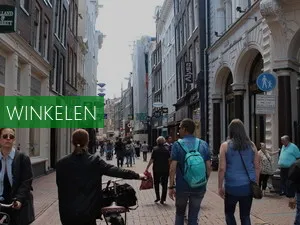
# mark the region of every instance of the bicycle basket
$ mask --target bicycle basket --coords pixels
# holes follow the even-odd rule
[[[126,207],[127,208],[138,205],[137,204],[137,200],[136,193],[133,187],[130,185],[126,183],[124,184],[116,184],[116,189],[117,195],[118,196],[114,197],[114,188],[112,187],[107,187],[104,189],[103,190],[102,207],[110,206],[114,200],[115,202],[116,200],[117,205]]]

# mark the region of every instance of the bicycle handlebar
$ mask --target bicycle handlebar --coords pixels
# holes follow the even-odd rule
[[[0,203],[0,207],[7,208],[9,208],[13,206],[14,204],[15,203],[8,204],[4,204]]]
[[[106,184],[110,182],[114,184],[118,182],[124,180],[121,178],[114,178],[116,179],[109,180],[105,182],[102,182],[102,185]]]

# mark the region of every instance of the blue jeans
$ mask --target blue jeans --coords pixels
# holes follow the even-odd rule
[[[131,166],[132,168],[132,157],[133,156],[130,155],[126,156],[126,161],[127,167]]]
[[[176,192],[176,204],[175,202],[176,208],[176,212],[175,225],[184,225],[184,220],[187,203],[189,203],[188,220],[188,225],[198,225],[198,215],[200,210],[200,206],[202,201],[204,197],[205,191],[201,191],[203,192]]]
[[[133,152],[131,155],[132,163],[135,164],[135,154]]]
[[[298,191],[296,194],[296,215],[294,225],[300,225],[300,194]]]
[[[240,214],[241,225],[251,225],[250,214],[253,199],[252,196],[234,196],[227,193],[226,192],[225,199],[225,210],[226,224],[229,225],[236,225],[236,222],[234,214],[237,203],[239,202]]]

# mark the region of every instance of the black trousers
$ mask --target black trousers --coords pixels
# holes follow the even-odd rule
[[[135,148],[136,156],[136,157],[140,157],[140,148]]]
[[[143,152],[143,161],[147,161],[147,152]]]
[[[156,195],[156,199],[160,199],[162,201],[166,201],[167,190],[168,180],[168,176],[169,176],[168,172],[153,172],[153,174],[154,186]],[[160,183],[162,186],[162,193],[160,198],[159,185]]]
[[[281,168],[280,170],[281,186],[281,193],[287,194],[288,188],[288,178],[289,168]]]
[[[260,174],[259,183],[259,185],[262,190],[266,190],[268,180],[270,175],[266,174]]]
[[[121,156],[118,157],[117,155],[117,167],[121,167],[119,166],[123,167],[124,159],[124,157],[119,157]]]

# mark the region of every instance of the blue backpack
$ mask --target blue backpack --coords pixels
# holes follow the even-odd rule
[[[202,144],[202,140],[196,138],[196,141],[193,149],[187,149],[183,140],[179,138],[178,142],[182,149],[186,152],[185,157],[184,166],[184,170],[182,171],[184,180],[186,181],[191,188],[196,188],[204,186],[207,182],[207,178],[206,165],[204,160],[199,150],[199,148]]]

